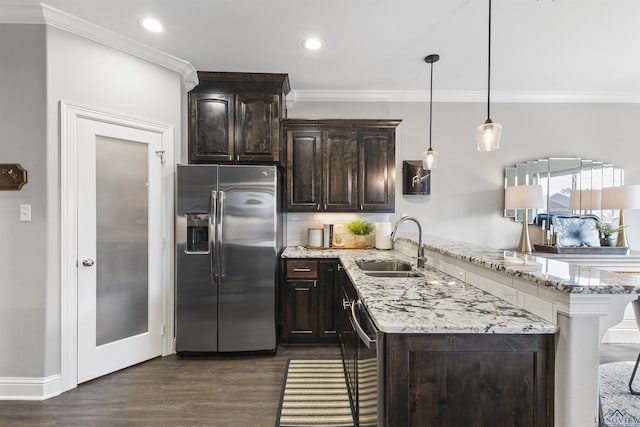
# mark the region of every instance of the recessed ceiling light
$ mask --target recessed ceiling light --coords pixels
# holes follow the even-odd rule
[[[153,32],[158,33],[163,31],[164,29],[163,25],[157,20],[152,18],[144,18],[139,21],[141,26],[147,30],[151,32]]]
[[[320,39],[316,38],[310,38],[305,40],[304,40],[302,44],[306,49],[312,50],[316,50],[321,48],[322,47],[322,43]]]

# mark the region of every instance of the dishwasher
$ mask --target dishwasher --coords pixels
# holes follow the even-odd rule
[[[357,336],[355,343],[355,383],[352,387],[354,410],[354,417],[355,425],[361,427],[378,426],[378,420],[377,414],[378,402],[377,347],[377,339],[378,331],[373,321],[370,317],[361,301],[352,300],[350,306],[350,313],[349,320]]]

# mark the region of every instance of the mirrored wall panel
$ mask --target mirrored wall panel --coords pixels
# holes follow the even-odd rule
[[[579,158],[552,157],[550,158],[533,160],[519,163],[513,166],[505,168],[505,188],[517,185],[542,185],[545,207],[540,209],[530,209],[528,213],[529,223],[540,221],[541,217],[560,214],[590,214],[601,216],[600,196],[602,188],[623,185],[624,174],[623,170],[605,162]],[[504,213],[505,217],[514,218],[517,222],[522,222],[523,210],[508,209]]]

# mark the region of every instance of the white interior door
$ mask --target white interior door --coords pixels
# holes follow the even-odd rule
[[[80,119],[77,123],[77,309],[77,379],[80,383],[160,355],[162,350],[162,232],[161,163],[155,152],[162,149],[162,140],[159,133],[87,119]]]

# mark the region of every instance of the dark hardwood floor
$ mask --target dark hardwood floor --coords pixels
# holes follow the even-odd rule
[[[280,346],[275,356],[248,356],[199,359],[171,356],[152,360],[80,385],[75,389],[45,401],[0,401],[0,426],[231,426],[274,426],[286,363],[291,358],[340,358],[339,347],[335,346]]]
[[[340,358],[340,352],[337,346],[280,346],[275,356],[249,356],[199,359],[171,356],[152,360],[80,385],[76,389],[45,401],[0,401],[0,426],[206,426],[225,427],[274,426],[286,363],[291,358]],[[640,346],[635,344],[603,344],[601,350],[601,363],[636,359]]]

